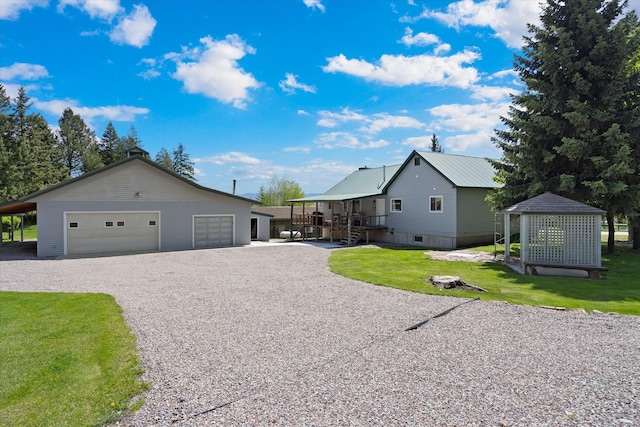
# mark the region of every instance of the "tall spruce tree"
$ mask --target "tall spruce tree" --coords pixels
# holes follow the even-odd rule
[[[41,115],[28,112],[31,104],[24,88],[20,88],[13,103],[4,91],[4,87],[0,87],[0,200],[4,201],[18,198],[60,182],[65,177],[64,168],[60,162],[61,156],[56,147],[56,140],[45,119]]]
[[[155,157],[154,161],[159,165],[169,170],[173,171],[173,161],[171,156],[167,150],[165,149],[167,148],[162,147],[158,152]]]
[[[190,155],[184,151],[186,150],[181,142],[177,148],[173,150],[172,157],[173,171],[179,175],[190,180],[195,181],[194,171],[194,163],[190,159]]]
[[[100,150],[101,160],[104,165],[108,165],[121,159],[120,147],[121,143],[120,138],[112,122],[109,122],[106,127],[99,145],[100,145]]]
[[[629,85],[629,62],[640,46],[637,18],[633,12],[623,14],[626,3],[618,0],[548,0],[541,17],[541,27],[530,25],[522,56],[515,55],[515,68],[526,87],[521,94],[513,96],[508,116],[501,118],[507,129],[496,131],[493,141],[503,152],[501,160],[493,162],[499,172],[497,178],[504,186],[490,193],[488,200],[497,210],[548,190],[576,200],[596,205],[606,210],[609,223],[613,224],[613,216],[631,208],[624,200],[631,195],[630,179],[638,172],[632,158],[633,146],[632,135],[637,132],[638,109],[625,102],[630,90]],[[610,234],[609,251],[614,251],[613,234]]]
[[[92,149],[95,144],[95,135],[85,123],[81,116],[75,114],[71,108],[66,108],[59,120],[58,144],[62,153],[64,164],[68,171],[70,177],[75,177],[81,174],[88,168],[84,165],[83,158],[85,153]]]
[[[436,152],[443,153],[444,151],[442,147],[436,134],[433,134],[431,140],[430,151],[432,152]]]

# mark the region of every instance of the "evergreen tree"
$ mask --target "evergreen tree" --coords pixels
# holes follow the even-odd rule
[[[121,142],[116,130],[111,122],[109,122],[106,127],[100,143],[100,150],[101,160],[104,165],[108,165],[122,159],[122,156],[120,152],[120,148]]]
[[[430,152],[436,152],[443,153],[444,151],[441,145],[440,145],[438,137],[434,134],[433,133],[431,140]]]
[[[126,154],[128,150],[137,146],[142,146],[141,141],[134,126],[132,125],[129,130],[126,136],[122,137],[120,141],[119,147],[117,151],[119,156],[118,160],[126,158]]]
[[[526,87],[521,94],[513,96],[508,116],[501,118],[507,129],[496,131],[493,141],[503,151],[502,160],[493,162],[503,187],[489,194],[488,200],[497,210],[548,190],[580,201],[590,203],[605,209],[612,225],[615,215],[630,207],[621,200],[630,196],[630,177],[638,173],[632,159],[633,147],[632,134],[636,133],[638,113],[624,100],[629,91],[628,64],[640,46],[637,18],[633,12],[623,15],[624,2],[617,0],[578,0],[574,1],[548,0],[541,16],[541,27],[529,26],[530,36],[525,37],[524,56],[515,56],[515,67]],[[608,250],[613,251],[612,237]]]
[[[13,142],[13,128],[10,115],[11,109],[11,99],[6,93],[3,85],[0,85],[0,202],[12,200],[10,187],[13,181],[15,174],[13,167],[15,166],[11,157]]]
[[[95,145],[95,135],[88,127],[80,116],[73,113],[72,108],[66,108],[59,120],[58,144],[62,153],[64,164],[68,171],[70,177],[74,177],[79,175],[89,168],[88,165],[83,165],[83,155]]]
[[[282,178],[275,176],[270,178],[268,187],[261,185],[259,189],[258,201],[265,206],[286,206],[288,200],[305,197],[304,193],[299,185],[294,181],[286,177]]]
[[[179,175],[190,180],[195,181],[194,172],[194,163],[190,160],[190,156],[185,151],[184,147],[182,143],[180,143],[177,148],[173,150],[172,155],[172,163],[173,171]]]
[[[154,161],[159,165],[169,170],[173,171],[173,161],[171,156],[167,150],[163,147],[162,147],[156,155]]]
[[[56,140],[45,119],[39,114],[29,113],[30,103],[24,87],[19,89],[18,95],[13,103],[5,93],[4,88],[0,86],[0,200],[4,201],[18,198],[60,182],[65,176],[64,169],[60,162],[60,154],[56,147]]]

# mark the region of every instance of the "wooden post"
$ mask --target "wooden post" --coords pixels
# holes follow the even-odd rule
[[[294,204],[292,201],[291,205],[290,214],[290,225],[289,229],[290,233],[290,240],[293,241],[293,220]]]

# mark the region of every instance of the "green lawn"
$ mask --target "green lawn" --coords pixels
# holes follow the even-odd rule
[[[609,268],[605,280],[593,280],[576,278],[522,275],[499,263],[454,262],[431,260],[426,249],[406,248],[356,248],[347,250],[333,251],[328,262],[333,272],[352,278],[375,284],[428,294],[456,296],[470,298],[479,297],[484,300],[496,300],[523,305],[541,305],[571,308],[580,308],[625,314],[640,315],[640,252],[620,247],[614,256],[603,255],[603,265]],[[435,275],[459,275],[465,282],[486,289],[486,293],[462,291],[441,291],[429,284],[428,278]]]
[[[25,226],[24,231],[24,240],[32,240],[37,238],[37,225],[28,225],[30,226]],[[2,243],[4,244],[9,243],[10,236],[8,232],[2,232]],[[20,240],[21,232],[20,228],[14,229],[14,241],[19,242]]]
[[[136,347],[135,337],[125,323],[120,309],[112,296],[101,294],[77,294],[0,292],[0,425],[5,426],[96,426],[112,421],[126,410],[134,410],[142,404],[142,398],[132,403],[149,385],[139,381],[141,370]]]

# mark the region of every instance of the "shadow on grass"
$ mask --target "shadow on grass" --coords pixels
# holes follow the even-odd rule
[[[640,253],[622,253],[617,255],[605,264],[609,269],[602,280],[595,280],[584,278],[580,278],[553,276],[536,276],[519,274],[503,264],[493,263],[480,263],[477,268],[489,271],[503,283],[499,286],[508,289],[514,287],[522,288],[523,293],[527,289],[534,291],[542,291],[559,297],[585,301],[600,302],[640,303],[640,282],[636,272],[640,272]]]

